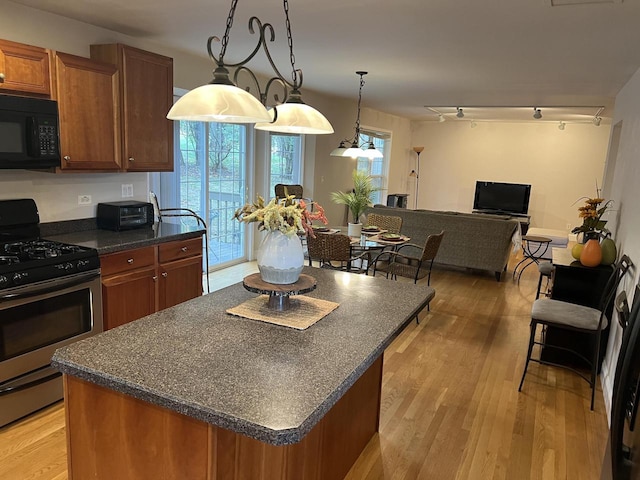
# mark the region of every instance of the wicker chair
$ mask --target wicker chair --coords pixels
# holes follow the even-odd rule
[[[402,217],[397,216],[379,215],[381,214],[370,213],[367,217],[367,225],[376,226],[383,230],[386,230],[390,233],[399,234],[402,226],[403,221]]]
[[[365,261],[368,257],[368,251],[354,256],[351,255],[351,239],[347,235],[341,234],[332,234],[316,233],[314,238],[307,235],[307,245],[309,266],[312,266],[312,260],[319,261],[320,267],[348,271],[356,273],[366,273],[367,269],[362,267],[354,267],[353,262],[357,260]]]
[[[444,235],[444,230],[438,234],[429,235],[423,247],[409,243],[401,245],[396,251],[385,251],[376,257],[373,262],[373,276],[378,270],[386,273],[387,278],[397,279],[397,276],[412,278],[416,284],[418,279],[427,278],[427,285],[430,285],[430,279],[433,262],[436,256]],[[405,255],[401,252],[405,247],[422,248],[421,255],[416,257]]]
[[[286,195],[293,195],[297,199],[303,199],[303,189],[302,185],[294,184],[276,184],[274,188],[275,192],[275,197],[279,199],[285,198]]]

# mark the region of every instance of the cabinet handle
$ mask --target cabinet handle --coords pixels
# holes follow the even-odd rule
[[[63,157],[65,161],[69,161],[71,160],[70,156],[66,155],[68,156],[65,156]]]
[[[135,158],[133,157],[129,157],[128,160],[130,162],[134,162],[135,160]]]
[[[182,252],[187,252],[188,248],[189,247],[183,246],[181,249]]]
[[[152,278],[153,281],[156,282],[157,282],[158,277],[154,275]]]
[[[168,275],[168,274],[167,272],[162,272],[161,276],[162,275],[165,279]]]
[[[0,73],[0,83],[3,83],[5,78],[5,74],[4,73]]]
[[[129,258],[128,260],[127,258],[127,262],[128,264],[132,264],[134,263],[134,259],[133,258]]]

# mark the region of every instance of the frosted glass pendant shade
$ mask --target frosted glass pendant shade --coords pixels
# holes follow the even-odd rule
[[[208,84],[193,89],[179,99],[172,107],[167,115],[168,120],[177,120],[213,122],[230,123],[246,123],[267,122],[271,121],[271,116],[265,107],[251,94],[233,85],[215,84]]]
[[[276,107],[277,111],[277,119],[274,123],[267,122],[255,123],[254,129],[284,133],[311,134],[329,134],[335,131],[327,119],[318,111],[312,107],[303,103],[285,103]],[[269,114],[273,116],[273,108],[269,110]]]
[[[350,157],[355,159],[356,158],[364,156],[364,152],[361,148],[352,146],[345,151],[342,156],[345,157]]]
[[[363,156],[369,159],[383,158],[384,157],[383,153],[376,149],[373,143],[369,143],[369,147],[364,150],[363,151]]]

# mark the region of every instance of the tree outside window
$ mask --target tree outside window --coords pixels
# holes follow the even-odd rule
[[[275,184],[301,184],[302,144],[301,136],[295,135],[271,134],[271,151],[269,187],[269,194],[274,195]]]

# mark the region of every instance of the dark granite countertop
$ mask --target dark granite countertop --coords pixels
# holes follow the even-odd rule
[[[306,330],[302,331],[233,316],[225,310],[256,296],[243,288],[241,283],[189,301],[58,350],[52,360],[52,366],[63,372],[244,435],[275,445],[298,443],[380,355],[391,342],[435,294],[433,288],[381,278],[306,267],[303,272],[316,278],[318,286],[309,296],[338,302],[340,307]]]
[[[97,249],[100,255],[120,251],[148,246],[175,240],[183,240],[202,236],[205,231],[202,227],[188,226],[166,222],[156,223],[151,227],[122,231],[118,232],[93,228],[85,220],[82,225],[69,222],[59,222],[55,224],[41,224],[41,237],[48,239]],[[77,230],[73,230],[74,225],[78,226]],[[88,225],[88,229],[81,229]]]

